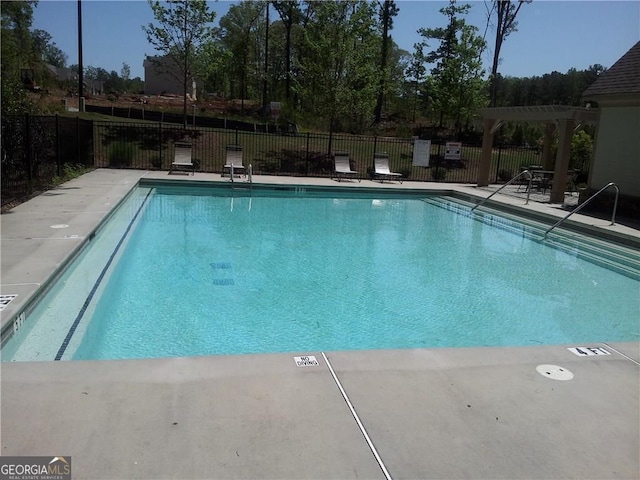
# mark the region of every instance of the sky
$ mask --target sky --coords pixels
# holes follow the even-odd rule
[[[617,1],[613,0],[588,1],[580,0],[536,0],[522,7],[518,17],[518,30],[508,37],[502,47],[499,71],[503,76],[527,77],[538,76],[555,71],[566,73],[571,67],[582,70],[594,64],[600,64],[608,68],[640,40],[640,0]],[[130,66],[132,78],[139,76],[144,80],[143,62],[146,55],[157,54],[148,42],[141,26],[153,22],[152,10],[146,1],[134,0],[82,0],[83,60],[84,66],[101,67],[108,71],[115,70],[119,75],[124,61]],[[78,41],[77,24],[78,2],[74,0],[40,0],[35,10],[32,28],[46,30],[60,49],[67,54],[69,65],[78,63]],[[398,47],[410,52],[414,51],[414,44],[422,40],[417,29],[445,26],[446,18],[438,11],[449,2],[430,0],[395,0],[399,10],[390,33]],[[468,3],[472,6],[466,22],[478,27],[480,34],[484,33],[486,22],[486,2],[479,0],[461,1],[457,4]],[[220,0],[209,3],[210,9],[217,12],[215,25],[235,2]],[[495,31],[490,28],[487,34],[488,48],[483,57],[485,70],[490,70],[492,58],[492,47]],[[270,20],[278,18],[277,13],[272,11]]]

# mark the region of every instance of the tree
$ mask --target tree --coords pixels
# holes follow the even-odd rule
[[[412,56],[409,64],[405,71],[405,74],[413,86],[413,109],[412,120],[416,121],[416,113],[418,100],[418,96],[420,89],[420,85],[425,81],[426,70],[421,52],[421,47],[418,45],[414,45],[416,52]]]
[[[61,68],[65,67],[68,59],[67,55],[57,47],[50,34],[43,30],[39,29],[32,31],[32,43],[35,53],[39,56],[41,60],[48,64]]]
[[[293,25],[301,19],[301,12],[299,4],[297,0],[276,1],[271,2],[278,13],[285,27],[286,31],[285,60],[285,65],[286,85],[285,90],[287,99],[290,99],[291,87],[291,59],[292,49],[291,38]]]
[[[130,66],[125,62],[123,62],[120,74],[121,78],[121,86],[123,91],[128,91],[129,89],[130,75]]]
[[[397,15],[398,9],[394,0],[384,0],[384,4],[381,7],[380,15],[382,26],[381,58],[380,65],[380,77],[377,101],[374,113],[374,123],[379,124],[381,120],[385,91],[385,85],[387,74],[387,67],[389,44],[390,39],[388,33],[393,27],[393,17]]]
[[[429,99],[435,110],[439,112],[439,127],[443,127],[445,119],[453,122],[459,133],[463,120],[468,122],[470,118],[484,102],[483,93],[484,83],[481,77],[484,73],[479,55],[486,43],[477,33],[477,28],[468,24],[460,15],[466,15],[470,7],[469,4],[457,6],[455,0],[450,0],[449,6],[439,11],[449,19],[446,27],[420,29],[419,33],[426,39],[417,45],[416,57],[434,66],[427,84]],[[439,42],[438,47],[425,55],[424,48],[428,47],[428,40],[435,40]]]
[[[20,74],[21,69],[31,67],[33,58],[32,41],[30,30],[33,19],[33,8],[38,4],[34,1],[7,1],[2,3],[1,12],[1,39],[0,44],[1,50],[0,59],[2,76],[0,88],[1,100],[1,109],[3,115],[28,113],[33,107],[27,96],[21,81]]]
[[[490,0],[491,8],[487,6],[487,0],[484,1],[487,8],[487,27],[489,24],[494,14],[496,18],[495,28],[496,32],[492,65],[490,77],[490,106],[495,108],[496,104],[498,85],[498,67],[500,59],[500,53],[502,45],[506,38],[513,32],[517,30],[517,24],[516,17],[521,8],[524,3],[531,3],[532,0]]]
[[[169,66],[165,68],[167,73],[177,76],[183,88],[183,111],[184,127],[187,127],[187,99],[188,85],[198,73],[196,69],[199,64],[196,59],[204,45],[213,40],[214,29],[209,25],[215,20],[215,12],[210,12],[206,0],[169,0],[167,6],[157,1],[149,0],[149,4],[152,9],[154,18],[158,25],[150,24],[142,27],[146,34],[149,42],[156,50],[170,59]],[[166,63],[156,62],[157,67]]]
[[[377,35],[374,17],[374,5],[364,0],[335,2],[311,2],[314,10],[303,32],[303,47],[304,55],[300,60],[300,71],[297,76],[295,88],[300,97],[301,109],[308,115],[328,121],[330,133],[338,128],[361,132],[363,126],[369,123],[375,102],[378,73],[376,67]]]
[[[265,4],[261,2],[243,1],[236,5],[232,5],[226,15],[220,19],[220,33],[222,45],[231,52],[228,68],[231,74],[231,95],[234,96],[236,83],[240,84],[240,96],[242,100],[241,107],[244,112],[244,100],[248,97],[257,97],[262,77],[260,66],[262,63],[260,57],[260,50],[262,43],[261,21],[264,16]],[[253,87],[249,93],[249,85]]]

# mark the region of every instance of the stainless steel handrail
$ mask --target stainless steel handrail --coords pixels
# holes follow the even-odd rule
[[[568,214],[544,232],[544,239],[546,240],[548,233],[556,227],[561,224],[572,215],[578,212],[589,203],[593,199],[602,192],[612,186],[615,187],[616,191],[611,221],[611,225],[615,225],[615,218],[617,207],[619,192],[619,188],[616,183],[610,182],[590,197],[583,203],[573,210]]]
[[[525,205],[528,205],[529,201],[530,194],[531,188],[531,184],[533,177],[529,170],[524,170],[509,181],[500,187],[500,188],[484,199],[478,204],[471,208],[471,213],[477,208],[482,205],[493,196],[512,183],[521,176],[526,173],[529,177],[529,181],[527,189],[527,195]]]

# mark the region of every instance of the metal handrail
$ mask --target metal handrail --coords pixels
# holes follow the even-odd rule
[[[484,199],[478,204],[471,208],[471,213],[477,208],[482,205],[493,196],[512,183],[521,176],[526,173],[529,177],[529,181],[527,191],[527,195],[525,205],[528,205],[529,201],[530,194],[531,188],[531,184],[533,176],[529,170],[524,170],[521,172],[506,183],[500,187],[500,188]]]
[[[544,232],[544,239],[546,240],[548,233],[556,227],[561,224],[572,215],[578,212],[589,203],[593,199],[602,192],[612,186],[615,187],[616,191],[611,221],[611,225],[615,225],[615,218],[617,207],[619,192],[619,188],[616,183],[610,182],[590,197],[583,203],[573,210],[563,218],[557,222]]]

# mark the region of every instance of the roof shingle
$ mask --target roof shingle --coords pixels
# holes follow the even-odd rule
[[[583,92],[583,98],[587,99],[594,96],[610,95],[629,94],[640,93],[640,40],[628,51],[609,69],[600,75],[598,79]]]

